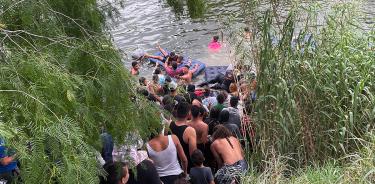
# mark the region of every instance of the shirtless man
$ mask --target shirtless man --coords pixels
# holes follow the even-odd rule
[[[189,67],[191,66],[187,65],[182,68],[182,71],[183,75],[181,76],[177,76],[175,77],[184,81],[188,84],[190,84],[192,80],[193,74],[193,73],[197,71],[199,66],[198,64],[195,64],[194,68],[191,70],[189,70]]]
[[[181,102],[177,104],[176,111],[176,117],[177,121],[170,124],[170,129],[173,134],[177,136],[184,150],[185,155],[188,159],[188,173],[193,165],[192,162],[190,158],[191,154],[197,149],[196,140],[197,142],[196,136],[196,132],[194,128],[188,126],[187,123],[187,119],[190,114],[191,107],[189,106],[191,105],[186,102]]]
[[[203,149],[199,147],[201,146],[204,147],[208,140],[207,135],[208,137],[208,125],[202,121],[205,113],[205,109],[202,107],[193,105],[191,109],[192,116],[192,120],[188,123],[188,125],[194,128],[196,132],[197,137],[197,141],[198,149],[204,150]]]
[[[150,58],[157,59],[165,63],[169,58],[169,61],[177,61],[177,63],[183,62],[182,61],[183,57],[181,56],[176,55],[174,52],[171,52],[169,53],[162,48],[161,47],[160,45],[157,45],[157,47],[162,54],[162,56],[158,56],[150,55],[146,53],[144,55],[145,58]]]
[[[218,164],[218,168],[221,168],[216,172],[215,178],[218,183],[231,183],[238,180],[242,173],[246,172],[248,168],[247,162],[244,159],[244,153],[240,143],[237,138],[235,138],[232,134],[227,128],[222,125],[218,125],[215,127],[215,131],[212,136],[213,142],[211,145],[211,150]]]

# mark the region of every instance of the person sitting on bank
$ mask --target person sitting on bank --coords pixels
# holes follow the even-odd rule
[[[238,139],[234,137],[228,129],[222,125],[218,125],[215,127],[215,131],[212,136],[213,142],[211,145],[211,150],[218,164],[219,169],[215,175],[215,183],[225,184],[240,183],[240,176],[248,170],[248,165],[244,157],[244,152]]]
[[[205,158],[201,150],[198,149],[194,151],[191,157],[192,161],[194,165],[190,172],[190,176],[192,184],[215,184],[211,169],[212,168],[206,167],[202,164],[205,160]]]

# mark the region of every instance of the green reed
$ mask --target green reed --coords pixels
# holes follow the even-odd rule
[[[361,148],[353,137],[362,137],[370,130],[374,128],[375,106],[374,92],[375,88],[375,57],[373,49],[374,31],[364,31],[358,28],[357,16],[354,4],[340,4],[335,6],[325,19],[325,24],[321,27],[316,26],[313,19],[317,12],[308,12],[308,19],[300,32],[296,32],[296,23],[304,10],[292,7],[280,30],[275,25],[274,13],[267,11],[260,24],[259,54],[258,83],[258,96],[254,116],[257,127],[257,131],[262,141],[259,152],[265,152],[270,147],[275,149],[278,154],[290,156],[294,161],[294,166],[300,166],[313,163],[323,162],[331,158],[338,158]],[[272,42],[275,36],[278,41],[277,45]],[[306,35],[311,35],[310,39],[305,39]],[[295,37],[296,45],[291,44]]]

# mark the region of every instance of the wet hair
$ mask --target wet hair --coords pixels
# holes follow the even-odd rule
[[[154,72],[154,74],[161,74],[161,69],[160,68],[156,68]]]
[[[131,64],[133,68],[139,63],[137,61],[133,61]]]
[[[230,99],[230,106],[233,107],[237,107],[239,100],[239,98],[235,96],[232,96]]]
[[[118,184],[125,176],[129,175],[129,172],[125,172],[129,170],[124,169],[129,165],[123,162],[107,162],[103,167],[107,174],[108,174],[106,178],[106,179],[101,177],[101,179],[100,184]]]
[[[177,60],[182,61],[183,61],[184,57],[182,56],[178,56]]]
[[[193,105],[191,108],[191,112],[193,117],[196,118],[200,116],[203,116],[205,112],[205,109],[204,108],[199,106]]]
[[[216,98],[219,104],[223,104],[225,101],[225,95],[222,93],[218,94],[218,96]]]
[[[251,30],[247,27],[245,27],[244,30],[245,32],[249,32]]]
[[[219,119],[219,117],[221,110],[219,108],[215,107],[214,107],[212,108],[211,108],[210,112],[210,116],[209,117],[213,119]]]
[[[174,53],[176,52],[170,52],[169,56],[171,61],[176,61],[178,58],[176,54]]]
[[[219,36],[214,36],[213,39],[216,43],[219,39]]]
[[[152,80],[155,82],[158,82],[159,80],[159,76],[155,74],[152,76]]]
[[[205,158],[201,150],[197,149],[194,151],[193,152],[191,156],[191,160],[195,166],[199,166],[202,165],[205,160]]]
[[[191,84],[190,83],[187,87],[187,91],[190,92],[195,92],[195,85]]]
[[[144,77],[140,77],[139,80],[139,84],[143,86],[146,85],[144,83],[146,80],[146,78]]]
[[[172,64],[172,69],[175,70],[176,70],[178,66],[177,62],[173,61]]]
[[[219,122],[224,123],[228,121],[229,119],[229,117],[230,115],[228,110],[222,110],[219,115]]]
[[[232,132],[227,128],[223,125],[217,125],[216,127],[215,125],[213,136],[212,134],[213,141],[217,139],[229,138],[229,137],[233,136]]]
[[[182,103],[178,103],[176,109],[176,117],[180,119],[183,119],[187,117],[188,116],[191,109],[191,105],[189,103],[185,102],[180,102]]]

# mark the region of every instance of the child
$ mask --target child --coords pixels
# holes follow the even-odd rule
[[[220,50],[221,49],[221,45],[219,41],[219,36],[214,36],[212,41],[209,43],[208,47],[210,51],[215,51],[215,52]]]
[[[139,75],[139,71],[140,67],[139,63],[136,61],[134,61],[132,62],[131,75]]]
[[[203,164],[205,157],[204,157],[202,152],[198,149],[192,153],[191,157],[192,163],[193,161],[194,166],[190,171],[190,176],[192,184],[215,184],[211,169],[208,167],[204,167]]]

